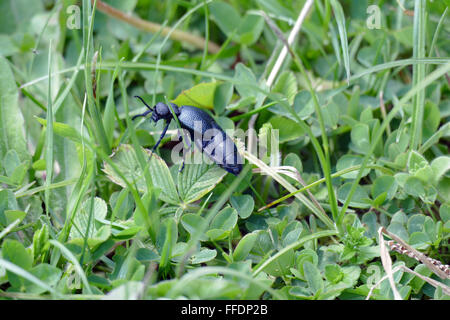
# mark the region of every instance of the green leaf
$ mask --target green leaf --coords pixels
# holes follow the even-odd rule
[[[24,219],[27,214],[26,212],[18,210],[5,210],[4,213],[5,219],[6,217],[7,224],[11,224],[12,223],[18,219],[20,222]]]
[[[43,224],[43,225],[40,230],[36,231],[33,236],[32,252],[33,252],[34,259],[38,259],[39,255],[44,255],[48,250],[50,245],[48,241],[49,241],[49,233],[47,224]]]
[[[220,241],[225,239],[229,236],[230,232],[230,231],[219,229],[214,228],[207,231],[206,234],[211,241]]]
[[[267,273],[268,274],[276,277],[278,276],[282,276],[286,275],[290,273],[290,268],[294,265],[294,261],[295,257],[294,250],[290,249],[291,250],[288,250],[266,265],[262,271]]]
[[[209,5],[211,14],[211,18],[226,35],[230,36],[234,30],[238,28],[241,22],[241,18],[238,12],[229,4],[223,1],[215,1]]]
[[[382,193],[376,197],[373,201],[373,206],[376,207],[380,207],[385,201],[387,197],[387,193],[385,192]]]
[[[145,289],[145,285],[140,281],[128,281],[122,284],[121,284],[109,292],[108,293],[103,299],[106,300],[124,300],[137,299],[137,293],[140,292]],[[166,284],[166,282],[162,283]]]
[[[132,239],[142,228],[138,226],[133,226],[135,227],[130,227],[126,229],[121,231],[118,233],[114,235],[114,239],[123,240],[125,240]]]
[[[422,288],[425,284],[425,280],[422,279],[418,277],[414,276],[410,283],[412,289],[416,294],[419,293]],[[423,264],[418,264],[414,269],[414,271],[426,277],[430,277],[432,273],[432,272],[427,266]]]
[[[129,190],[127,189],[123,189],[119,192],[112,193],[109,200],[109,204],[113,210],[112,209],[112,213],[111,220],[118,219],[123,220],[127,220],[131,215],[134,208],[134,202]]]
[[[431,168],[433,172],[433,181],[436,183],[445,175],[448,170],[450,170],[450,157],[448,156],[442,156],[435,158],[431,163]]]
[[[16,240],[7,239],[3,241],[2,250],[2,257],[8,261],[25,270],[28,271],[31,269],[33,261],[32,255],[25,248],[22,243]],[[6,273],[11,285],[16,288],[20,288],[23,284],[24,280],[13,272],[7,271]]]
[[[361,272],[360,267],[356,266],[339,267],[339,271],[334,267],[338,265],[327,265],[325,268],[325,273],[327,273],[327,266],[330,278],[329,280],[327,276],[327,279],[332,284],[328,283],[322,293],[319,297],[319,299],[333,299],[341,294],[345,289],[354,287],[358,280]],[[338,282],[334,282],[330,281],[332,279],[339,280]],[[329,267],[334,266],[331,268]]]
[[[443,222],[445,223],[450,221],[450,204],[446,203],[444,204],[442,204],[439,210],[439,214]]]
[[[214,218],[211,223],[210,228],[211,229],[220,229],[224,230],[231,231],[237,223],[238,217],[237,213],[235,209],[231,207],[227,207],[223,209],[214,217]]]
[[[339,105],[333,100],[331,100],[326,106],[324,109],[323,113],[323,117],[325,125],[330,128],[337,128],[337,126],[340,116],[340,112]]]
[[[147,187],[142,170],[137,159],[135,151],[131,145],[121,144],[111,158],[112,160],[121,171],[127,180],[131,183],[135,183],[139,192],[146,192]],[[180,202],[176,188],[168,167],[165,162],[157,154],[153,154],[149,168],[150,174],[151,174],[154,186],[161,189],[160,199],[171,204],[178,205]],[[104,163],[104,167],[103,170],[111,181],[125,188],[128,186],[126,184],[122,179],[113,169],[108,163]],[[150,156],[151,152],[149,150],[145,150],[147,155]]]
[[[172,101],[174,103],[180,106],[185,105],[190,105],[206,109],[214,109],[214,101],[215,93],[218,83],[216,82],[204,82],[196,85],[189,89],[183,91],[178,95],[176,99]]]
[[[372,186],[372,197],[375,198],[382,194],[382,193],[386,192],[386,199],[389,200],[393,199],[396,193],[398,186],[396,182],[394,177],[390,176],[383,175],[376,178]]]
[[[283,5],[287,5],[287,3],[276,1],[278,0],[261,0],[257,3],[260,5],[264,8],[267,13],[272,13],[277,16],[284,17],[292,19],[296,19],[296,15],[290,7],[289,9]]]
[[[397,222],[391,222],[387,229],[390,232],[396,235],[402,239],[402,240],[407,241],[409,240],[409,236],[408,233],[403,225]]]
[[[239,196],[232,196],[230,199],[231,205],[235,208],[238,213],[240,218],[245,219],[249,217],[253,211],[254,207],[254,199],[249,195],[241,195]]]
[[[439,194],[443,199],[450,199],[450,178],[445,177],[441,179],[436,187]]]
[[[184,214],[181,219],[181,223],[185,230],[192,235],[197,232],[197,229],[201,226],[202,226],[205,220],[204,218],[195,214]],[[209,239],[206,236],[202,234],[200,237],[200,241],[205,241]]]
[[[22,243],[16,240],[9,239],[5,239],[2,246],[2,255],[5,259],[26,270],[30,270],[32,266],[33,260],[31,255],[29,251],[25,249]]]
[[[70,231],[69,237],[77,243],[82,243],[87,236],[89,246],[94,246],[107,240],[110,234],[110,226],[101,225],[95,220],[98,219],[102,220],[106,217],[107,211],[107,206],[105,201],[95,196],[92,211],[92,216],[90,217],[91,198],[84,201],[79,211],[75,216],[73,220],[73,225]]]
[[[17,31],[22,30],[26,30],[32,18],[38,14],[42,13],[44,10],[43,3],[38,1],[34,2],[30,2],[26,0],[18,0],[16,1],[2,1],[1,6],[0,14],[0,18],[3,23],[0,24],[0,34],[13,34]],[[16,14],[20,11],[20,15]]]
[[[425,188],[424,184],[422,180],[414,176],[409,176],[406,180],[405,182],[404,189],[406,193],[414,197],[424,197],[426,194]]]
[[[303,172],[303,165],[301,160],[297,154],[293,153],[289,153],[284,159],[283,161],[283,165],[286,166],[291,166],[297,169],[299,173]]]
[[[356,188],[356,189],[350,202],[349,206],[357,208],[369,208],[370,206],[370,200],[369,196],[364,188],[359,185]],[[338,189],[337,196],[339,200],[344,204],[349,194],[350,190],[352,186],[352,182],[348,182],[343,185]]]
[[[256,42],[259,38],[264,26],[264,18],[258,14],[247,13],[241,20],[237,33],[240,43],[246,45],[251,45]]]
[[[424,230],[430,240],[430,242],[435,242],[437,239],[436,224],[434,220],[431,217],[427,216],[425,218],[424,226]]]
[[[160,258],[158,254],[154,251],[147,248],[138,248],[136,252],[136,259],[142,262],[158,261]]]
[[[198,264],[207,262],[212,260],[216,257],[217,253],[218,252],[214,249],[212,249],[202,248],[200,251],[192,255],[190,259],[191,264]]]
[[[178,228],[174,218],[168,218],[159,230],[159,232],[156,245],[161,256],[160,263],[159,265],[162,271],[169,267],[170,259],[173,250],[177,241],[178,237]]]
[[[305,280],[303,265],[304,265],[304,262],[308,261],[316,265],[318,264],[318,257],[315,251],[314,251],[310,249],[305,249],[301,251],[296,260],[297,269],[299,272],[300,279]]]
[[[425,103],[424,110],[423,129],[422,127],[424,139],[427,139],[433,135],[437,130],[439,126],[441,118],[440,111],[437,105],[429,100],[427,99]]]
[[[246,235],[240,240],[233,253],[233,259],[236,261],[240,261],[246,259],[251,250],[255,244],[258,236],[257,233],[250,233]]]
[[[310,295],[312,294],[310,290],[307,288],[298,286],[294,286],[289,290],[289,294],[300,299],[304,299],[311,300],[314,298]]]
[[[20,164],[21,163],[19,157],[17,153],[14,149],[10,149],[12,150],[8,150],[8,151],[3,159],[3,167],[5,171],[7,176],[11,177],[12,176],[14,171]]]
[[[278,130],[279,136],[279,142],[282,143],[293,140],[298,139],[303,137],[305,133],[300,125],[295,121],[285,117],[281,116],[273,116],[269,121],[273,128],[273,129]]]
[[[282,240],[283,247],[286,247],[295,242],[299,239],[301,234],[303,230],[300,224],[300,227],[295,228],[295,229],[285,233],[286,229],[283,231],[283,235]]]
[[[256,78],[252,71],[242,63],[238,63],[235,68],[235,72],[234,76],[235,84],[236,89],[242,98],[253,97],[257,97],[258,91],[252,86],[258,86]]]
[[[216,120],[217,124],[224,130],[233,130],[233,132],[235,128],[233,120],[227,117],[219,116],[221,117],[217,117]]]
[[[234,87],[232,83],[228,82],[223,82],[225,83],[220,83],[216,88],[214,94],[214,109],[217,114],[222,114],[225,110],[227,106],[230,102],[232,97]]]
[[[336,170],[339,171],[355,166],[361,165],[363,161],[363,160],[362,156],[356,155],[347,154],[338,159],[338,161],[336,165]],[[342,175],[341,177],[345,179],[354,179],[358,176],[358,171],[353,171]],[[370,173],[370,169],[366,168],[362,173],[362,177],[366,176]]]
[[[322,277],[318,268],[308,261],[305,261],[303,264],[304,275],[307,282],[311,291],[315,294],[319,293],[323,290],[324,286],[324,283]]]
[[[293,104],[293,108],[299,117],[303,120],[305,120],[311,116],[314,112],[314,104],[309,91],[303,90],[302,90],[295,95]]]
[[[344,277],[342,281],[348,288],[353,287],[357,282],[360,276],[361,272],[361,270],[359,266],[346,266],[341,269],[344,275]]]
[[[341,281],[344,277],[344,273],[339,265],[335,264],[330,264],[325,266],[325,276],[328,281],[334,284],[335,284]]]
[[[9,209],[10,210],[19,210],[18,205],[15,197],[11,190],[6,189],[4,190],[0,190],[0,224],[4,226],[8,225],[4,212]]]
[[[293,72],[291,71],[284,71],[277,79],[272,89],[272,92],[277,92],[283,94],[288,100],[289,104],[293,104],[294,102],[294,98],[298,98],[296,94],[298,90],[297,87],[297,81]]]
[[[200,164],[186,164],[184,170],[178,174],[177,185],[179,194],[183,202],[187,204],[198,200],[213,189],[218,183],[220,183],[225,176],[227,172],[216,165],[210,165],[204,163]]]
[[[114,85],[117,78],[118,71],[119,67],[117,65],[113,73],[110,83],[108,91],[107,100],[106,98],[105,108],[102,121],[105,129],[105,133],[107,137],[109,145],[112,145],[113,141],[113,137],[115,122],[115,117],[116,105],[114,99]]]
[[[23,182],[25,177],[28,172],[28,169],[30,165],[30,162],[27,160],[25,161],[15,168],[11,176],[11,180],[16,184],[19,185]]]
[[[51,287],[55,287],[60,279],[63,272],[58,268],[54,266],[50,265],[46,263],[42,263],[34,267],[30,271],[30,273]],[[47,291],[46,289],[28,280],[25,280],[24,283],[27,293],[41,294]]]
[[[424,168],[428,165],[428,161],[420,154],[414,150],[410,152],[407,164],[409,173],[414,175],[418,170]]]
[[[363,154],[367,154],[370,150],[371,146],[370,135],[370,130],[368,125],[364,123],[357,123],[352,129],[351,133],[351,137],[352,145],[350,145],[354,151]]]
[[[6,153],[10,150],[15,150],[15,151],[21,162],[31,159],[28,149],[24,133],[24,120],[18,104],[18,97],[19,97],[15,79],[8,62],[4,57],[0,57],[0,159],[4,159]],[[4,22],[10,20],[9,16]]]
[[[83,139],[82,138],[79,132],[74,128],[67,124],[59,122],[54,122],[53,125],[53,129],[54,133],[62,137],[72,140],[72,141],[81,143]],[[36,117],[37,121],[43,125],[44,126],[48,125],[47,124],[47,120]]]
[[[428,247],[431,242],[431,240],[429,236],[424,232],[414,232],[410,235],[408,243],[412,245],[416,248],[420,249],[424,249],[428,248]]]
[[[16,54],[20,51],[20,49],[14,41],[12,36],[9,36],[4,34],[0,34],[0,55],[7,57]]]
[[[391,223],[395,222],[404,225],[408,224],[407,223],[408,219],[406,215],[403,211],[398,211],[393,215],[391,219]]]
[[[422,214],[414,214],[408,219],[407,226],[408,232],[411,234],[415,232],[419,232],[424,230],[423,229],[425,221],[425,216]]]
[[[32,168],[37,171],[41,171],[45,170],[46,164],[46,163],[45,159],[40,159],[36,161],[32,164]]]
[[[367,226],[368,230],[367,230],[370,238],[375,238],[378,227],[377,229],[377,218],[378,220],[376,213],[372,211],[368,211],[368,212],[364,214],[361,220],[362,223]]]

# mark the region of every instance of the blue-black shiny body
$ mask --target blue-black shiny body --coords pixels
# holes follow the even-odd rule
[[[236,146],[231,139],[209,114],[203,110],[193,106],[185,105],[179,107],[175,104],[171,103],[172,110],[178,119],[181,127],[189,132],[191,140],[196,144],[198,148],[217,164],[228,172],[237,175],[242,171],[242,160],[237,150]],[[174,117],[169,107],[163,103],[158,103],[152,108],[148,106],[142,98],[138,97],[149,109],[147,112],[134,116],[133,119],[140,116],[145,116],[152,112],[151,120],[155,122],[164,119],[166,124],[160,138],[153,148],[154,151],[164,136],[171,121]]]

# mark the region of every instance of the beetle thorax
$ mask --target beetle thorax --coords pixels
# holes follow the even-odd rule
[[[165,119],[168,120],[173,118],[173,116],[169,107],[169,106],[164,103],[160,102],[155,105],[154,110],[152,116],[153,121],[157,121],[161,119]],[[178,116],[180,113],[179,109],[177,105],[173,103],[171,103],[172,108],[174,113]]]

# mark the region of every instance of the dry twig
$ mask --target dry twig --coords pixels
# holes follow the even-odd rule
[[[202,37],[197,36],[191,33],[179,30],[173,30],[169,27],[163,27],[159,24],[148,21],[132,16],[121,11],[99,0],[97,2],[97,9],[106,14],[117,19],[125,22],[141,30],[153,33],[157,33],[161,28],[161,34],[165,36],[170,33],[170,39],[178,41],[188,43],[200,49],[204,48],[206,40]],[[220,48],[216,43],[209,41],[208,44],[208,51],[212,54],[219,52]],[[94,0],[92,0],[93,4]]]

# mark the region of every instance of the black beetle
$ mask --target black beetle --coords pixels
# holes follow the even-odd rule
[[[237,175],[242,171],[242,160],[237,150],[236,146],[230,138],[208,113],[196,107],[185,105],[179,107],[175,104],[171,103],[172,109],[179,121],[181,127],[187,130],[190,135],[191,141],[194,141],[198,148],[217,164],[228,172]],[[162,119],[166,122],[161,135],[152,150],[152,154],[160,143],[162,139],[165,135],[171,121],[174,117],[168,105],[161,102],[157,103],[152,109],[139,95],[134,97],[140,99],[149,110],[141,114],[133,116],[132,120],[138,117],[144,117],[151,112],[151,118],[155,123]],[[184,168],[184,161],[180,172]]]

